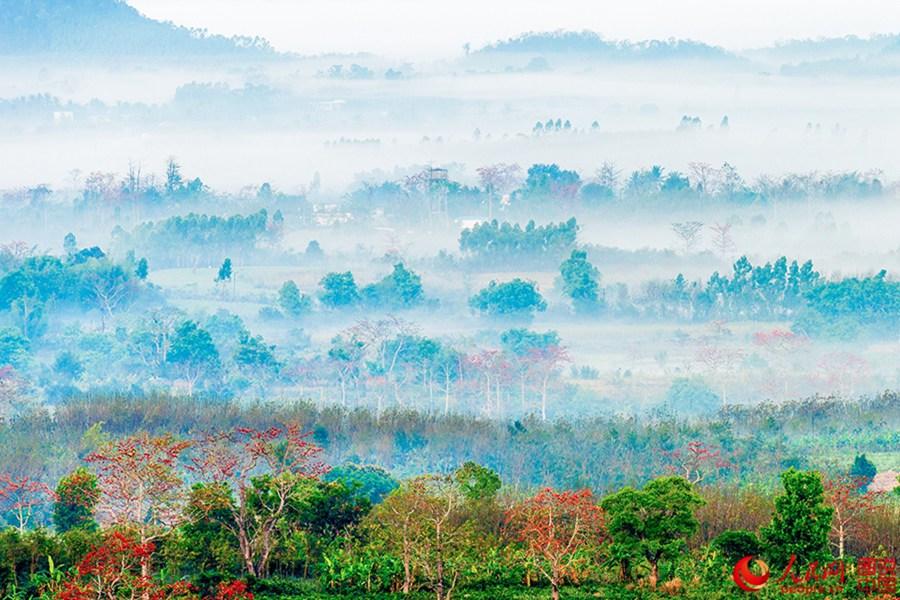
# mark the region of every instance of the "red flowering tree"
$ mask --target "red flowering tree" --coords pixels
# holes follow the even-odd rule
[[[839,476],[832,478],[827,478],[823,481],[826,501],[834,510],[830,535],[832,544],[837,549],[839,558],[844,558],[846,542],[851,539],[859,538],[868,533],[866,523],[865,516],[875,510],[877,501],[882,493],[872,491],[862,492],[862,486],[859,479],[846,476]]]
[[[695,440],[688,443],[686,447],[677,449],[666,454],[672,461],[668,469],[675,474],[683,477],[692,484],[698,484],[711,473],[730,468],[731,464],[728,460],[721,456],[721,451],[700,441]]]
[[[6,474],[0,474],[0,513],[7,513],[13,515],[20,532],[24,532],[31,520],[35,508],[50,503],[54,497],[53,491],[45,484],[27,477],[16,477]]]
[[[217,589],[215,600],[253,600],[254,596],[249,590],[247,585],[244,581],[236,580],[231,582],[220,582]]]
[[[107,443],[85,459],[97,472],[101,495],[98,509],[102,521],[136,533],[138,546],[144,547],[177,524],[181,517],[185,494],[179,459],[192,442],[176,440],[169,434],[153,438],[146,432]],[[149,553],[140,556],[142,578],[149,579],[151,565]]]
[[[140,543],[126,533],[115,531],[106,536],[102,544],[94,547],[60,583],[52,583],[44,590],[45,594],[57,600],[136,599],[163,600],[196,600],[197,596],[185,581],[170,585],[156,585],[150,577],[142,574],[143,565],[149,562],[156,548],[152,542]]]
[[[329,469],[318,458],[323,449],[308,441],[309,434],[296,425],[260,430],[241,427],[229,432],[207,435],[197,446],[191,468],[209,483],[194,487],[190,507],[192,518],[216,520],[236,537],[247,575],[266,577],[271,554],[277,542],[278,527],[300,482],[306,479],[317,479]]]
[[[550,583],[552,598],[558,600],[560,586],[565,578],[577,577],[577,567],[586,549],[600,544],[604,536],[604,522],[602,510],[595,502],[590,490],[556,492],[548,488],[512,508],[507,514],[506,523],[517,535],[529,556],[539,570]]]

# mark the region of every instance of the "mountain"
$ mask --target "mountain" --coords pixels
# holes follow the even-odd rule
[[[652,40],[639,42],[619,41],[609,41],[592,31],[556,31],[554,32],[530,32],[489,45],[477,51],[476,54],[516,53],[521,54],[567,54],[619,60],[710,59],[737,59],[737,57],[722,48],[690,40]]]
[[[180,58],[194,56],[242,55],[249,57],[275,56],[275,53],[265,40],[258,38],[228,38],[147,18],[122,0],[0,0],[0,55],[64,54],[73,57],[136,56]]]

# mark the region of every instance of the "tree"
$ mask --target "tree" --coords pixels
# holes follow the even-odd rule
[[[599,282],[600,274],[597,268],[588,261],[586,252],[581,250],[573,250],[569,258],[561,264],[560,269],[564,292],[572,301],[576,311],[580,313],[591,313],[602,307],[599,292]]]
[[[562,169],[556,164],[534,164],[528,170],[523,191],[526,197],[538,199],[561,198],[573,198],[582,184],[578,172]],[[562,126],[560,121],[557,130]]]
[[[88,270],[84,278],[84,282],[88,293],[93,299],[101,315],[101,329],[105,330],[107,319],[111,320],[115,310],[132,299],[135,291],[134,285],[128,273],[119,265],[112,263],[107,260],[101,260],[96,265],[84,266]]]
[[[18,477],[3,473],[0,476],[0,515],[12,515],[20,534],[24,532],[31,520],[35,508],[49,503],[53,497],[53,491],[45,484],[26,476]]]
[[[101,493],[97,477],[85,468],[79,467],[61,479],[57,485],[53,514],[53,523],[57,533],[64,533],[75,528],[91,531],[97,530],[97,523],[94,517],[94,512],[99,502]]]
[[[867,492],[860,485],[860,481],[847,476],[838,477],[825,479],[823,484],[826,502],[833,510],[833,518],[831,522],[831,531],[832,545],[838,550],[838,558],[844,559],[846,543],[849,539],[860,538],[865,533],[866,527],[865,517],[873,511],[880,494],[876,492]]]
[[[675,378],[666,393],[665,400],[666,405],[675,413],[691,415],[713,415],[722,407],[722,398],[710,388],[701,377],[696,376],[691,378],[681,377]]]
[[[411,308],[420,304],[425,300],[420,276],[407,268],[401,263],[396,263],[393,268],[393,272],[377,283],[366,286],[361,290],[362,297],[372,305],[398,309]]]
[[[135,274],[139,280],[143,281],[147,279],[149,272],[149,267],[147,259],[142,257],[138,262],[135,268]]]
[[[672,461],[670,469],[693,485],[700,483],[712,472],[720,471],[729,467],[730,463],[721,456],[721,450],[712,447],[702,442],[694,440],[688,443],[684,449],[677,449],[667,454]]]
[[[188,320],[183,322],[175,329],[167,355],[166,360],[188,384],[188,395],[191,396],[198,381],[212,376],[220,369],[221,365],[219,354],[209,332],[199,327],[196,322]]]
[[[681,241],[684,249],[685,254],[689,254],[698,243],[703,225],[703,223],[695,221],[683,222],[672,223],[671,227]]]
[[[57,582],[51,579],[49,587],[53,598],[63,600],[112,599],[146,599],[189,600],[194,597],[187,582],[181,581],[171,584],[158,584],[144,573],[145,566],[151,562],[157,547],[151,542],[141,543],[124,531],[113,531],[106,534],[101,544],[91,548],[72,569],[65,573],[62,580]]]
[[[231,431],[206,435],[197,445],[195,454],[191,458],[192,470],[207,479],[207,483],[195,486],[192,495],[193,518],[213,520],[229,531],[237,542],[245,572],[250,576],[265,577],[268,573],[269,563],[278,542],[277,533],[286,513],[301,491],[303,482],[317,479],[328,470],[318,459],[323,449],[307,440],[310,434],[302,431],[297,424],[261,430],[241,426]]]
[[[775,564],[788,564],[792,555],[796,556],[796,565],[802,565],[827,556],[829,547],[828,537],[832,527],[833,508],[826,505],[822,479],[819,473],[799,471],[792,468],[780,475],[784,493],[775,498],[775,510],[771,523],[761,529],[761,540],[769,558]]]
[[[718,535],[713,541],[711,545],[723,555],[728,564],[733,564],[745,556],[759,556],[762,550],[760,542],[757,535],[751,531],[741,530],[727,530]]]
[[[183,481],[179,466],[179,458],[191,445],[191,441],[177,440],[168,434],[155,437],[144,432],[106,443],[84,459],[96,469],[101,494],[98,509],[106,523],[137,533],[137,544],[146,545],[166,534],[168,530],[180,521],[185,498]],[[150,576],[151,563],[149,555],[141,555],[140,560],[141,576],[146,579]]]
[[[218,270],[217,275],[214,281],[217,285],[221,285],[228,281],[235,282],[234,278],[232,260],[229,258],[225,258],[222,264]]]
[[[579,561],[585,560],[584,550],[601,544],[604,533],[604,516],[589,490],[559,492],[546,488],[530,498],[513,507],[507,514],[506,523],[517,535],[529,558],[550,584],[552,599],[559,600],[559,586],[578,569]]]
[[[467,461],[453,473],[453,477],[459,487],[462,494],[467,500],[478,502],[492,500],[496,495],[502,484],[500,477],[495,471],[471,461]]]
[[[326,481],[338,481],[342,483],[356,495],[365,498],[373,505],[379,504],[387,495],[399,486],[398,481],[392,477],[383,469],[378,466],[346,464],[332,469],[322,478]]]
[[[510,191],[520,179],[521,173],[521,167],[517,164],[496,163],[498,164],[479,167],[477,171],[481,185],[488,197],[488,220],[493,219],[494,207],[494,203],[498,197]]]
[[[713,234],[712,244],[717,253],[724,257],[731,256],[736,249],[736,247],[731,235],[732,224],[728,223],[722,224],[717,223],[709,227]]]
[[[16,368],[20,368],[24,367],[29,357],[30,343],[28,339],[11,329],[0,329],[0,366],[11,366]]]
[[[472,308],[485,315],[497,317],[531,318],[535,312],[542,312],[546,310],[547,305],[537,288],[536,283],[516,278],[511,281],[500,283],[492,280],[487,287],[483,289],[470,299],[469,304]]]
[[[289,280],[285,282],[279,290],[278,299],[278,304],[287,315],[296,318],[308,313],[311,309],[312,304],[311,299],[307,296],[302,294],[294,281]]]
[[[693,512],[705,503],[687,480],[676,476],[668,476],[655,479],[646,484],[642,490],[626,487],[604,498],[601,505],[607,516],[607,527],[612,540],[611,553],[619,562],[623,579],[631,579],[633,566],[637,561],[646,560],[650,567],[648,583],[655,588],[659,577],[659,562],[674,559],[684,550],[687,538],[694,534],[700,526]]]
[[[242,335],[238,348],[234,356],[235,365],[250,376],[252,380],[259,382],[263,388],[265,381],[279,372],[281,365],[275,355],[275,346],[266,344],[261,336]]]
[[[69,351],[65,351],[58,354],[53,364],[53,371],[64,380],[68,383],[79,380],[84,372],[84,368],[81,362],[76,355]]]
[[[865,454],[855,456],[854,461],[848,472],[849,477],[853,479],[864,492],[877,474],[877,467],[867,458]]]
[[[322,303],[326,306],[334,309],[348,307],[357,303],[360,299],[360,295],[353,276],[351,272],[348,271],[343,273],[328,273],[321,280],[319,285],[322,289],[319,296]]]
[[[63,249],[67,256],[71,257],[77,252],[78,248],[76,237],[73,233],[70,232],[65,235],[63,242]]]
[[[409,593],[413,588],[416,573],[421,573],[438,600],[449,600],[469,557],[469,551],[474,541],[472,537],[473,529],[464,512],[464,499],[452,476],[427,475],[406,481],[373,510],[375,521],[382,529],[388,548],[400,554],[404,569],[403,593]]]

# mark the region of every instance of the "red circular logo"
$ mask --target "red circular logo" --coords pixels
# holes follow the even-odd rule
[[[750,563],[754,557],[752,556],[746,556],[736,563],[733,570],[733,578],[736,584],[743,590],[749,592],[755,592],[760,590],[768,580],[770,576],[769,569],[765,562],[759,559],[755,560],[755,564],[761,572],[758,576],[750,570]]]

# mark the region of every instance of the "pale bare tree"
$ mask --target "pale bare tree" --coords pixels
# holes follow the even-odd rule
[[[732,224],[728,223],[721,224],[717,223],[709,227],[713,233],[712,244],[717,253],[725,257],[732,255],[736,251],[736,246],[731,235]]]
[[[493,208],[495,200],[515,187],[521,179],[521,168],[518,164],[496,163],[497,164],[480,167],[477,170],[480,182],[488,197],[489,220],[493,219]]]
[[[685,254],[689,254],[699,242],[702,229],[704,223],[697,221],[688,221],[686,222],[677,222],[671,224],[671,228],[682,242]]]

